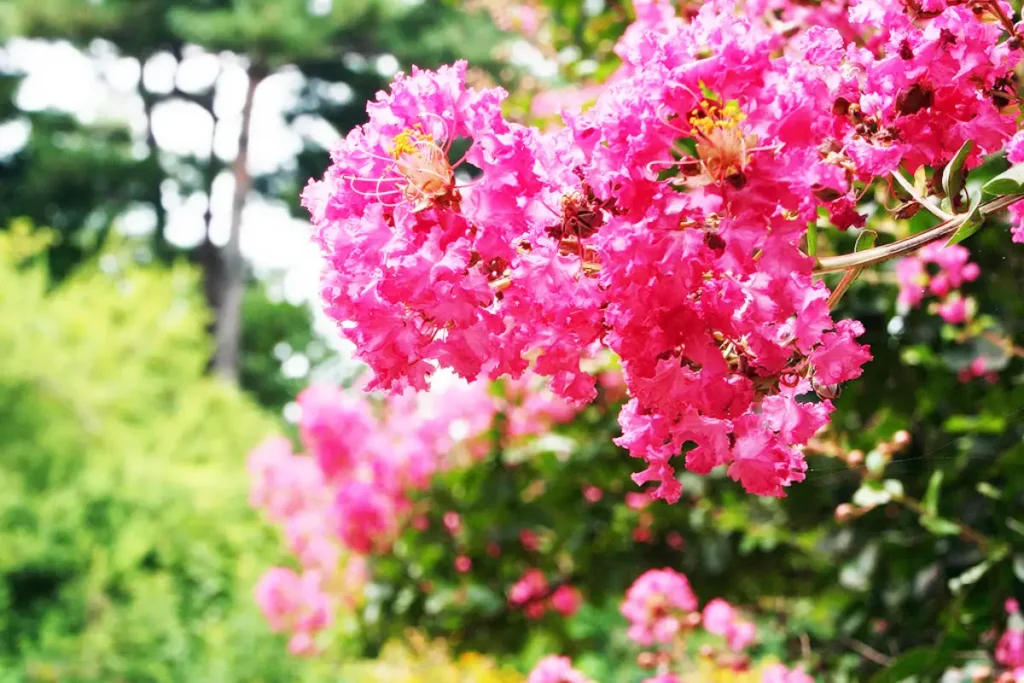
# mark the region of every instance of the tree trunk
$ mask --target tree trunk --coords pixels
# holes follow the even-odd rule
[[[234,186],[229,239],[222,251],[221,263],[223,270],[220,280],[221,287],[216,298],[218,305],[216,311],[215,338],[216,347],[213,368],[214,374],[237,384],[239,373],[239,355],[242,319],[242,306],[245,289],[245,276],[240,244],[240,236],[243,210],[251,188],[252,180],[247,167],[250,129],[254,96],[263,76],[256,68],[251,68],[248,73],[249,81],[243,108],[237,155],[233,164]]]

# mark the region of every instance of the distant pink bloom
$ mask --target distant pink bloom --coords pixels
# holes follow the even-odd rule
[[[656,643],[669,643],[683,627],[683,620],[698,609],[698,603],[685,576],[671,569],[650,570],[641,575],[628,590],[620,609],[629,622],[628,637],[647,648]]]
[[[579,593],[574,587],[566,585],[562,585],[554,591],[551,597],[551,604],[554,610],[558,612],[563,616],[568,617],[576,613],[581,605],[582,599]]]
[[[790,670],[785,665],[777,664],[765,668],[762,672],[761,683],[814,683],[814,679],[800,668]]]
[[[454,511],[446,511],[443,516],[443,524],[450,534],[454,535],[459,533],[462,527],[461,519],[458,513]]]
[[[521,530],[519,535],[520,541],[524,549],[528,551],[536,551],[538,547],[538,540],[536,535],[532,530],[526,529]]]
[[[572,668],[571,662],[568,657],[554,656],[548,656],[539,661],[527,678],[526,683],[593,683],[580,672]]]

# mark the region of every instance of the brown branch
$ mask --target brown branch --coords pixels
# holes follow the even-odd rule
[[[838,640],[865,658],[881,666],[889,666],[892,662],[892,658],[884,654],[862,642],[850,637],[842,637]]]
[[[966,215],[961,215],[927,230],[889,244],[849,254],[818,258],[814,272],[818,274],[842,271],[854,268],[863,268],[875,265],[910,254],[933,242],[951,238],[966,220]],[[1022,195],[1009,195],[996,198],[982,205],[979,209],[983,217],[996,213],[1024,198]]]
[[[987,552],[993,543],[990,538],[959,520],[949,520],[959,528],[960,537],[977,545],[982,552]],[[901,503],[906,507],[921,516],[934,516],[924,509],[924,505],[912,497],[902,496],[894,499],[897,502]]]

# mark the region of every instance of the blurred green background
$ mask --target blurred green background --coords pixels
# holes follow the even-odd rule
[[[813,457],[808,480],[782,501],[751,498],[726,479],[685,477],[688,496],[677,506],[632,510],[623,502],[635,464],[612,446],[616,411],[591,408],[560,432],[570,447],[541,448],[516,467],[490,466],[446,474],[429,494],[433,516],[458,509],[468,533],[468,548],[455,549],[436,518],[428,533],[408,532],[393,554],[379,560],[359,631],[337,634],[338,648],[313,661],[289,657],[252,602],[253,584],[267,566],[288,561],[277,535],[248,506],[245,455],[265,434],[290,428],[295,393],[312,380],[343,382],[352,377],[347,349],[315,310],[317,264],[296,198],[308,178],[323,173],[331,141],[363,120],[365,104],[399,69],[469,59],[478,83],[501,83],[510,89],[509,115],[526,118],[535,92],[599,80],[616,66],[610,49],[629,17],[629,5],[613,2],[506,3],[381,0],[8,0],[0,5],[0,566],[0,681],[186,682],[401,680],[393,669],[371,672],[377,657],[408,673],[411,659],[449,661],[405,634],[409,626],[443,638],[451,652],[482,651],[521,671],[543,654],[563,651],[604,682],[640,680],[617,610],[623,591],[644,569],[669,565],[687,573],[701,599],[721,596],[754,610],[762,631],[761,654],[810,662],[820,680],[936,680],[943,667],[989,657],[1005,597],[1024,597],[1024,391],[1020,356],[992,345],[965,349],[935,315],[897,312],[891,268],[863,277],[843,302],[842,313],[864,320],[875,359],[839,400],[834,439],[840,450],[874,450],[901,429],[911,432],[911,445],[869,472],[825,455]],[[985,275],[967,290],[1006,339],[1024,339],[1024,255],[996,228],[967,242]],[[535,623],[506,610],[503,591],[530,566],[570,579],[583,590],[587,605],[569,621],[550,615]],[[471,657],[420,671],[418,681],[516,680]],[[978,354],[988,354],[1000,381],[961,384],[956,373]],[[834,509],[857,494],[878,499],[878,508],[853,521],[837,522]],[[514,544],[524,528],[539,533],[539,550],[514,549],[488,560],[487,543]],[[924,514],[885,498],[886,480],[926,506]],[[547,28],[535,41],[512,33],[538,16]],[[607,491],[600,504],[585,504],[579,492],[585,482]],[[451,565],[456,552],[473,555],[474,572],[460,576]],[[878,227],[896,232],[924,228],[926,216]],[[982,546],[960,537],[957,525],[967,525],[988,539]],[[432,596],[413,596],[425,575],[433,582]],[[852,238],[843,237],[834,248],[852,251]],[[412,653],[386,645],[411,641]]]

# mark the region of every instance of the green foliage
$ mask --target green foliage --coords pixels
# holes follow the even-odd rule
[[[24,225],[0,236],[0,430],[0,667],[7,681],[300,681],[303,664],[281,656],[282,642],[268,632],[251,599],[251,588],[260,572],[276,557],[276,542],[248,509],[243,455],[274,423],[236,390],[203,376],[209,346],[195,272],[186,266],[140,268],[113,251],[52,289],[38,255],[42,233],[28,233]]]

